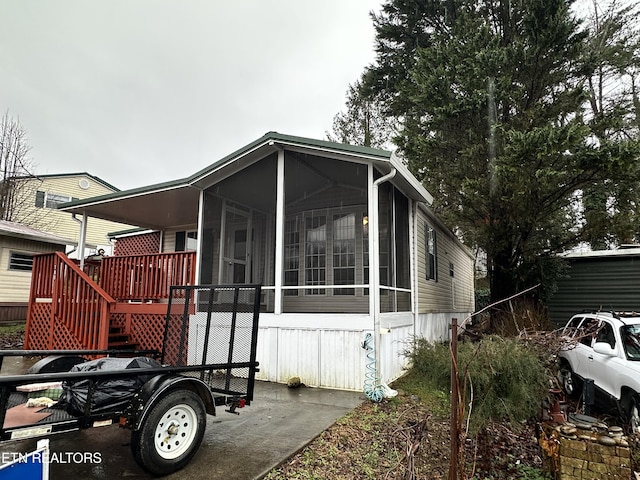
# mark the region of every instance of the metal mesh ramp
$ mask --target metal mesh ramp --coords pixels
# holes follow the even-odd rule
[[[197,377],[207,383],[212,391],[229,395],[247,396],[247,400],[251,400],[256,369],[256,355],[260,294],[260,285],[208,285],[204,286],[181,286],[171,287],[166,319],[166,324],[161,363],[173,366],[209,366],[209,369],[185,373]]]

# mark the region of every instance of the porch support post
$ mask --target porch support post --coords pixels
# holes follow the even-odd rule
[[[204,215],[204,201],[205,191],[201,189],[199,197],[199,205],[197,229],[197,237],[198,241],[196,245],[195,276],[195,284],[198,285],[200,284],[201,265],[200,259],[201,261],[202,250],[201,245],[204,239],[203,229]],[[161,237],[161,252],[162,250],[162,236]],[[164,230],[160,232],[163,236]]]
[[[285,166],[284,149],[280,148],[278,151],[277,166],[277,182],[276,201],[275,250],[275,277],[274,282],[275,286],[274,313],[277,315],[282,313],[282,294],[283,272],[284,250],[284,210],[285,198],[284,200],[285,191],[284,187],[285,183]]]
[[[81,225],[80,230],[80,234],[78,248],[78,253],[80,261],[80,268],[82,271],[84,267],[85,255],[86,238],[87,224],[87,216],[86,211],[83,211]]]

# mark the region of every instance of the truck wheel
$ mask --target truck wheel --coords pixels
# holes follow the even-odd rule
[[[627,417],[627,423],[629,428],[630,434],[636,435],[640,433],[640,398],[637,394],[633,393],[630,398],[628,406]]]
[[[567,396],[570,397],[575,396],[577,390],[575,377],[571,368],[568,363],[563,363],[560,367],[559,373],[559,377],[561,384],[562,388]]]
[[[155,403],[137,431],[132,432],[131,448],[135,460],[143,469],[155,475],[161,476],[177,471],[186,465],[196,452],[202,441],[206,425],[206,413],[203,401],[197,394],[189,390],[183,389],[169,392]]]

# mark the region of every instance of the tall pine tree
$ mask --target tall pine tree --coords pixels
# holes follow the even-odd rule
[[[492,299],[501,299],[525,287],[546,280],[553,267],[555,253],[582,241],[584,222],[582,198],[584,190],[608,180],[621,168],[637,163],[636,141],[623,145],[617,141],[597,140],[593,116],[587,110],[590,92],[586,80],[594,74],[596,62],[588,61],[589,32],[572,13],[570,0],[489,1],[447,0],[440,1],[390,0],[374,20],[377,33],[377,61],[363,74],[363,94],[384,100],[384,111],[398,119],[402,125],[396,142],[414,172],[435,196],[437,212],[451,225],[457,227],[468,243],[480,246],[487,253]]]

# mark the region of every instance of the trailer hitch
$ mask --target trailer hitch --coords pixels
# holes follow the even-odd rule
[[[244,408],[247,399],[239,397],[235,397],[230,399],[229,403],[226,404],[230,407],[224,411],[234,414],[239,415],[239,412],[235,412],[237,408]]]

